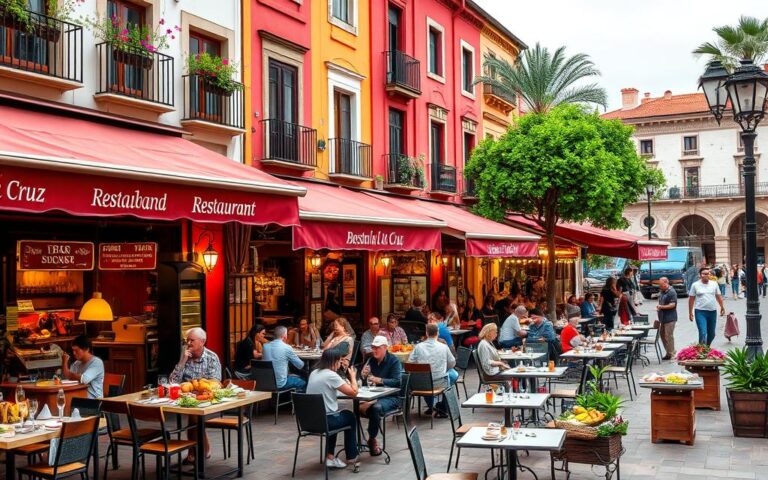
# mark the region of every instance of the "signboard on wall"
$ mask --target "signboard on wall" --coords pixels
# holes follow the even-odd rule
[[[157,263],[157,255],[158,247],[156,242],[136,242],[134,243],[103,243],[99,245],[99,254],[98,265],[100,270],[155,270]]]
[[[90,242],[62,241],[22,240],[17,242],[18,270],[56,271],[60,270],[77,271],[89,271],[94,269],[94,244]]]

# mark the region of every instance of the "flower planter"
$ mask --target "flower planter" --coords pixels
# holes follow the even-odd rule
[[[687,361],[679,361],[678,363],[689,371],[698,375],[702,378],[704,386],[703,390],[694,391],[694,402],[695,408],[710,408],[717,411],[721,410],[720,383],[720,372],[719,367],[724,363],[721,361],[693,360]]]
[[[233,92],[222,88],[213,84],[203,76],[202,84],[203,90],[207,93],[219,96],[227,97],[231,97]]]
[[[568,472],[566,478],[570,477],[568,464],[571,463],[602,466],[606,468],[605,478],[610,479],[620,466],[620,458],[624,451],[620,434],[615,434],[608,437],[601,437],[591,440],[587,440],[567,433],[562,449],[557,452],[551,452],[551,478],[556,478],[555,474],[556,470]],[[562,467],[556,468],[555,461],[562,462]]]
[[[32,35],[52,43],[57,43],[61,36],[61,31],[55,24],[35,23],[32,27]]]
[[[727,399],[734,436],[739,437],[765,438],[768,437],[768,393],[742,392],[738,392],[727,388]]]
[[[127,65],[147,70],[153,67],[154,60],[150,55],[138,54],[140,53],[127,52],[113,47],[112,52],[112,56],[115,62],[125,65]]]

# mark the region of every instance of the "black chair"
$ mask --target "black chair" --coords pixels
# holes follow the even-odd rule
[[[447,376],[442,384],[436,385],[432,378],[431,365],[418,363],[404,363],[404,370],[410,374],[409,389],[409,398],[418,397],[419,401],[418,405],[419,411],[421,415],[421,397],[438,397],[443,396],[448,386],[448,380]],[[430,416],[430,423],[432,429],[434,425],[434,417],[437,410],[437,404],[433,403],[432,413]]]
[[[128,403],[124,401],[118,401],[106,399],[102,401],[102,410],[105,415],[109,439],[109,445],[105,455],[104,478],[107,478],[110,456],[112,459],[113,470],[118,470],[118,447],[123,446],[132,448],[131,480],[138,479],[138,461],[139,457],[138,453],[140,444],[154,440],[160,439],[163,435],[163,431],[157,428],[141,428],[134,432],[129,428],[121,428],[119,418],[122,416],[129,417]],[[136,438],[133,437],[135,432]]]
[[[399,428],[398,418],[402,418],[404,425],[407,428],[408,417],[410,373],[402,373],[401,377],[400,394],[399,392],[400,408],[387,412],[383,415],[381,429],[383,441],[382,450],[386,452],[386,420],[389,418],[393,418],[396,424],[397,428]]]
[[[352,365],[356,366],[360,364],[362,364],[362,359],[360,356],[360,348],[361,342],[357,340],[355,340],[353,346],[353,350],[350,362],[350,365]]]
[[[253,441],[253,434],[251,420],[253,416],[253,404],[249,404],[241,418],[238,413],[238,409],[222,413],[219,418],[213,418],[205,421],[205,429],[221,429],[224,459],[231,457],[231,445],[232,447],[231,434],[233,431],[238,433],[238,442],[241,442],[244,433],[247,444],[247,464],[250,464],[251,459],[255,459]],[[230,384],[234,385],[247,391],[251,391],[255,390],[256,382],[252,380],[226,379],[223,385],[225,387]],[[242,443],[238,443],[238,456],[242,451]]]
[[[99,417],[101,414],[102,401],[97,399],[77,397],[71,399],[70,412],[72,412],[77,409],[81,417],[95,416]]]
[[[425,461],[419,437],[415,426],[406,434],[407,442],[416,474],[416,480],[428,480],[428,478],[443,480],[477,480],[479,474],[471,472],[437,474],[431,478],[428,474]]]
[[[180,461],[182,453],[190,449],[196,448],[197,442],[193,440],[173,440],[170,436],[179,434],[184,430],[189,430],[189,427],[174,430],[167,427],[164,410],[155,406],[142,405],[133,403],[128,405],[129,415],[129,423],[134,441],[139,447],[137,457],[141,457],[142,469],[142,478],[147,478],[144,466],[144,458],[148,455],[154,456],[156,460],[156,473],[159,479],[166,480],[170,477],[170,463],[173,456],[178,456]],[[158,439],[143,442],[138,439],[140,430],[137,425],[137,421],[156,424],[164,434]],[[193,464],[193,480],[199,479],[198,464],[196,460]],[[197,428],[203,428],[203,425],[197,425]]]
[[[493,380],[488,378],[483,370],[480,362],[478,356],[477,350],[473,350],[471,354],[477,370],[479,382],[477,392],[478,394],[484,385],[498,384],[500,382],[497,380]]]
[[[637,397],[637,393],[635,381],[633,374],[633,360],[639,348],[640,344],[637,340],[633,340],[629,348],[623,365],[609,366],[606,369],[605,373],[609,376],[608,381],[612,377],[618,390],[618,376],[626,379],[631,400],[633,400],[632,389]]]
[[[303,394],[294,392],[291,396],[296,413],[296,420],[298,433],[295,450],[292,473],[292,477],[295,477],[295,470],[297,461],[299,445],[301,439],[308,436],[315,436],[320,437],[320,454],[321,462],[324,466],[325,479],[328,480],[328,468],[325,458],[325,451],[323,447],[323,441],[328,441],[328,437],[353,428],[350,426],[346,426],[339,429],[329,430],[325,405],[322,394]]]
[[[455,468],[458,468],[460,453],[460,448],[455,445],[457,440],[461,438],[465,434],[473,427],[486,427],[488,423],[473,423],[463,424],[461,414],[461,408],[459,404],[458,393],[458,389],[452,388],[445,393],[446,401],[448,405],[448,411],[451,423],[452,434],[453,434],[447,469],[446,472],[450,471],[453,454],[455,447],[457,451]]]
[[[466,372],[469,366],[469,362],[472,354],[472,349],[461,346],[457,348],[455,368],[459,374],[456,385],[461,384],[463,388],[465,396],[468,400],[468,395],[466,385]]]
[[[22,467],[17,469],[19,480],[26,476],[32,479],[47,479],[54,480],[76,476],[86,479],[94,443],[96,439],[99,417],[91,417],[63,423],[58,440],[53,466],[49,466],[48,461]]]
[[[482,321],[482,325],[484,326],[492,323],[498,325],[496,326],[500,326],[499,316],[497,315],[483,315]]]
[[[256,381],[256,385],[259,391],[267,392],[271,392],[275,403],[274,424],[277,424],[278,414],[279,408],[284,405],[291,405],[293,401],[280,402],[281,395],[288,394],[295,392],[295,388],[278,388],[276,384],[276,380],[272,362],[263,360],[251,360],[251,369],[252,379]]]
[[[644,351],[646,351],[647,347],[652,346],[657,356],[659,364],[661,364],[662,354],[661,356],[660,335],[660,330],[658,329],[647,331],[646,335],[650,338],[641,338],[638,344],[642,346]],[[653,337],[650,337],[650,332],[653,332]],[[650,360],[648,360],[648,364],[650,364]],[[639,354],[639,348],[638,350],[638,356]]]

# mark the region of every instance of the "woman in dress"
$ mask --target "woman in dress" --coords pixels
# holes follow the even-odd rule
[[[609,276],[601,292],[598,310],[604,315],[603,322],[607,330],[613,330],[615,323],[615,316],[618,310],[618,300],[621,294],[616,287],[616,278]]]

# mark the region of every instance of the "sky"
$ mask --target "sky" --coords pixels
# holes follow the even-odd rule
[[[768,0],[640,0],[536,0],[532,1],[500,0],[474,0],[531,48],[538,42],[552,50],[566,45],[566,54],[587,53],[603,75],[596,81],[607,90],[609,102],[608,111],[621,107],[621,89],[631,87],[638,89],[641,97],[646,92],[650,92],[652,97],[662,96],[665,90],[671,90],[673,94],[692,93],[696,91],[699,77],[704,71],[705,58],[696,59],[691,53],[699,44],[716,39],[712,27],[724,25],[736,25],[741,14],[768,19]]]

